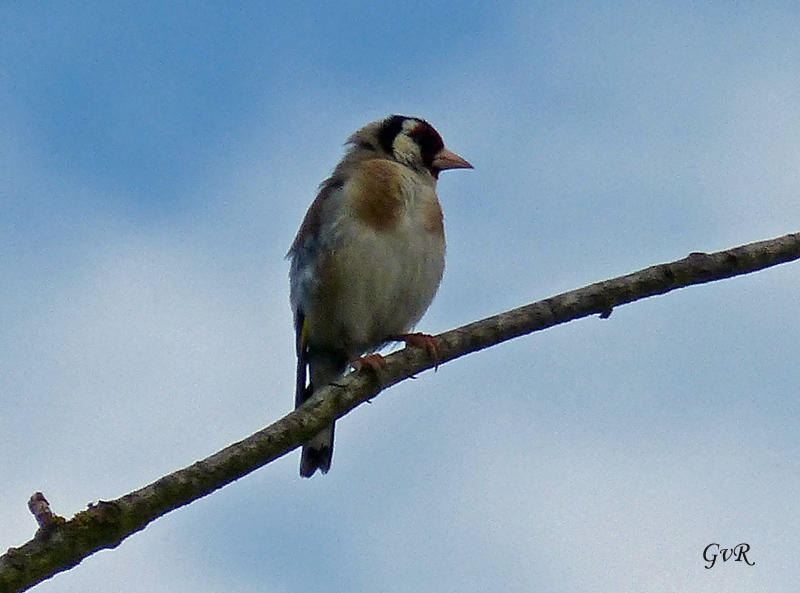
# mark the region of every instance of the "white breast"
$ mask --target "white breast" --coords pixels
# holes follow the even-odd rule
[[[423,182],[411,171],[403,172],[402,184],[405,207],[396,226],[386,230],[378,230],[360,223],[351,216],[338,217],[335,232],[337,237],[330,264],[335,268],[336,286],[328,285],[332,293],[320,295],[313,306],[321,310],[307,312],[310,317],[324,320],[314,338],[335,347],[344,347],[352,357],[378,348],[389,336],[408,332],[420,319],[429,306],[438,288],[443,274],[445,244],[443,235],[432,231],[426,217],[438,204],[433,186]]]

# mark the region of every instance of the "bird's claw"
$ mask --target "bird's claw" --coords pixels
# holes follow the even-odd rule
[[[413,346],[417,348],[424,349],[435,364],[437,368],[441,358],[441,354],[438,342],[436,338],[429,334],[418,332],[413,333],[397,335],[397,339],[405,342],[407,346]]]
[[[375,353],[357,358],[350,363],[354,370],[359,371],[365,367],[370,369],[374,372],[379,375],[385,370],[387,364],[385,359],[382,355]]]

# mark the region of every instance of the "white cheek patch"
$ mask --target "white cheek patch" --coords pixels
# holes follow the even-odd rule
[[[402,125],[402,131],[407,134],[422,122],[419,120],[412,118],[407,118]]]
[[[420,148],[417,143],[404,133],[400,133],[395,138],[393,144],[393,152],[396,159],[401,162],[408,165],[413,165],[422,162]]]

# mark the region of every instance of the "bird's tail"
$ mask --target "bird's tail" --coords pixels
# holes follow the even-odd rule
[[[318,389],[326,386],[330,383],[343,375],[347,367],[347,363],[345,357],[335,356],[330,353],[319,354],[309,353],[308,367],[310,372],[310,384],[305,387],[305,370],[302,371],[302,382],[300,378],[300,368],[298,368],[298,378],[296,400],[297,407],[312,395]],[[300,466],[300,475],[304,477],[311,477],[318,468],[323,474],[329,471],[332,459],[334,435],[334,423],[313,436],[302,448]],[[297,366],[301,364],[300,359]]]

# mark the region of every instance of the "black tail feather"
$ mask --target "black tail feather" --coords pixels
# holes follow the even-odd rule
[[[310,477],[319,469],[322,474],[326,474],[329,470],[331,466],[333,451],[333,439],[334,425],[330,425],[330,435],[322,433],[316,436],[306,445],[302,448],[300,467],[300,475],[303,477]],[[321,443],[322,439],[327,442]],[[324,433],[328,432],[327,428]]]
[[[307,347],[298,349],[298,360],[296,380],[295,406],[298,407],[312,396],[317,386],[324,387],[342,375],[347,367],[347,358],[342,353],[325,351],[313,351]],[[309,477],[318,469],[324,474],[328,472],[331,466],[333,451],[334,423],[315,435],[303,446],[300,467],[300,476]]]

